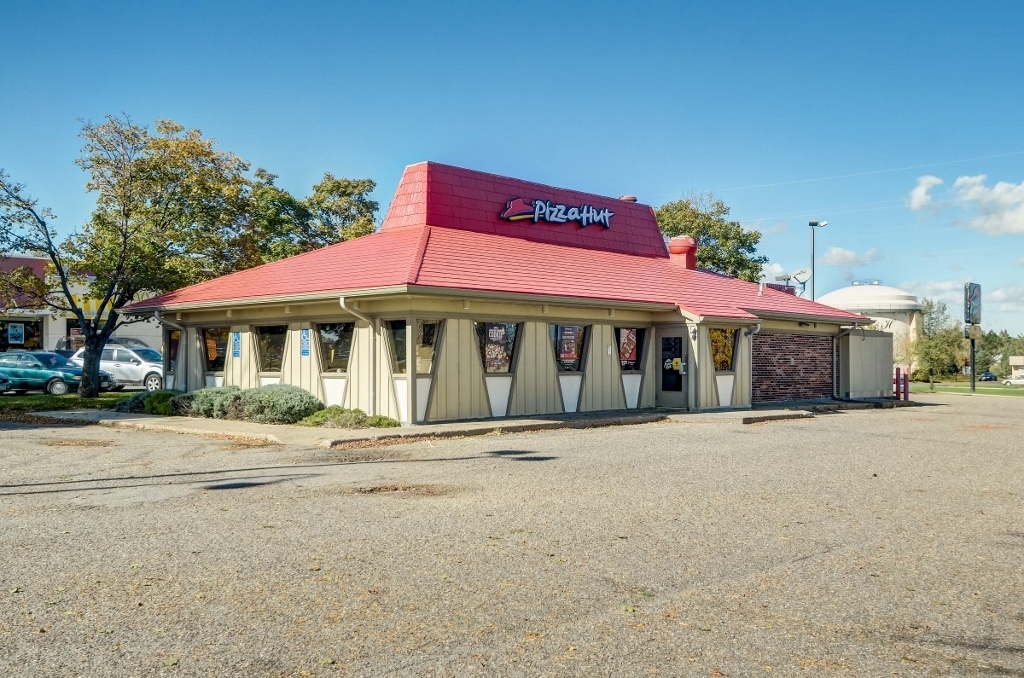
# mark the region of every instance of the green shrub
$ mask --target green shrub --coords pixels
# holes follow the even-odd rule
[[[365,427],[383,428],[397,427],[401,426],[400,422],[384,415],[373,415],[366,418],[364,423]]]
[[[199,390],[193,393],[192,407],[194,414],[209,418],[227,418],[230,406],[241,398],[242,391],[236,386],[227,386]]]
[[[360,409],[348,409],[334,405],[313,414],[298,422],[299,425],[315,427],[338,428],[346,428],[350,429],[375,427],[380,428],[401,426],[399,422],[391,418],[381,415],[368,416]]]
[[[324,408],[322,403],[314,396],[304,389],[291,385],[277,384],[242,391],[237,403],[232,403],[229,409],[229,415],[233,418],[239,418],[259,423],[278,423],[293,424]]]
[[[144,413],[145,409],[145,401],[151,393],[147,391],[143,391],[132,395],[117,403],[114,409],[117,412],[139,414]]]
[[[169,404],[174,415],[179,416],[194,416],[193,404],[194,393],[179,393],[170,399]]]
[[[171,399],[175,397],[178,393],[171,391],[156,391],[150,393],[148,398],[144,399],[144,413],[169,416],[175,414],[170,403]]]

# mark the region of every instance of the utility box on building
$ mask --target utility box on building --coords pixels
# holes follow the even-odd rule
[[[839,396],[844,399],[884,398],[893,396],[893,335],[887,332],[856,329],[839,338]]]

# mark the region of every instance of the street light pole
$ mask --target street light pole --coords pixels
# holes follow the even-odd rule
[[[808,222],[811,229],[811,277],[810,281],[811,285],[811,300],[815,301],[815,228],[827,226],[828,222],[826,221],[821,221],[813,220]]]

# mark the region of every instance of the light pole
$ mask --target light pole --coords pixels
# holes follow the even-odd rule
[[[811,300],[815,301],[815,279],[814,275],[815,265],[815,228],[827,226],[828,222],[826,221],[821,221],[813,220],[808,222],[811,229],[811,277],[810,281],[811,285]]]

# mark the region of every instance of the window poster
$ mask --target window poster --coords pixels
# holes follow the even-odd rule
[[[637,330],[634,328],[628,329],[624,328],[620,330],[620,349],[619,354],[620,364],[622,368],[631,369],[636,369],[635,365],[637,361]]]
[[[561,333],[560,342],[559,358],[564,361],[573,361],[579,358],[578,342],[579,326],[560,326]]]
[[[23,323],[7,323],[8,344],[13,345],[24,345],[25,341],[25,327]]]
[[[483,352],[485,373],[506,373],[510,371],[515,337],[515,325],[510,323],[485,323],[483,337]]]

